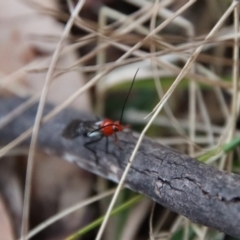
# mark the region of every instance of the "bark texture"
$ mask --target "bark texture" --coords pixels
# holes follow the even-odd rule
[[[240,238],[240,176],[238,175],[218,170],[209,166],[145,137],[132,166],[127,178],[125,186],[132,190],[143,194],[169,209],[185,216],[195,222],[211,227],[235,237]],[[98,175],[116,182],[120,179],[134,147],[138,137],[137,133],[118,133],[119,145],[123,150],[122,152],[114,143],[114,139],[110,137],[109,140],[108,150],[106,153],[106,140],[105,138],[90,147],[94,149],[95,154],[82,145],[90,140],[85,137],[79,137],[72,140],[65,139],[61,135],[64,128],[72,119],[90,120],[94,120],[96,117],[68,109],[66,109],[59,114],[47,123],[43,124],[40,130],[38,141],[38,146],[48,152],[62,157],[66,160],[76,163],[78,166]],[[35,104],[34,106],[22,114],[6,126],[0,130],[0,143],[5,144],[9,142],[31,127],[34,121],[37,107]],[[0,102],[0,119],[24,101],[14,97],[14,99],[2,99]],[[47,105],[45,109],[45,113],[49,112],[53,106]],[[29,139],[22,143],[25,145],[29,143]]]

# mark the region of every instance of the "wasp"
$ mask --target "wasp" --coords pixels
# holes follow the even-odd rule
[[[126,126],[122,125],[123,114],[129,95],[131,91],[139,69],[137,69],[126,97],[122,108],[120,119],[119,121],[114,121],[110,119],[105,119],[101,121],[84,121],[79,119],[75,119],[70,122],[63,131],[62,134],[63,137],[69,139],[73,139],[82,136],[89,138],[92,138],[92,140],[84,144],[84,148],[85,147],[96,155],[96,152],[91,148],[90,147],[91,144],[98,142],[104,137],[106,137],[106,150],[108,153],[108,137],[110,136],[114,136],[115,138],[115,144],[122,150],[120,146],[118,144],[117,132],[121,132],[125,129],[130,127],[127,124]]]

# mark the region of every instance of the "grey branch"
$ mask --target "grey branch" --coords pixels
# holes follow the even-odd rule
[[[209,166],[145,137],[145,138],[139,150],[126,180],[125,186],[136,192],[141,193],[147,196],[165,207],[185,216],[195,222],[211,227],[235,237],[240,238],[240,176],[238,175],[218,170]],[[114,143],[114,138],[110,137],[108,147],[106,152],[106,138],[90,146],[96,152],[93,152],[82,145],[90,140],[86,137],[78,137],[72,140],[66,139],[61,136],[63,130],[70,121],[74,119],[89,120],[95,120],[95,117],[70,109],[65,109],[53,119],[42,126],[39,135],[38,144],[41,148],[49,153],[60,156],[66,160],[76,163],[79,167],[113,181],[117,183],[121,177],[125,167],[133,150],[138,137],[136,133],[118,133],[119,145],[123,150],[121,150]],[[6,144],[18,136],[32,125],[35,117],[37,106],[35,105],[30,109],[0,130],[0,144]],[[15,99],[2,99],[0,102],[0,119],[17,106],[24,101],[16,98]],[[53,108],[49,105],[46,105],[45,114]],[[29,139],[22,143],[23,144],[29,144]]]

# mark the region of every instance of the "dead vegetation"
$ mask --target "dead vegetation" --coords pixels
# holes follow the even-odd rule
[[[16,0],[12,3],[2,3],[0,24],[2,33],[0,37],[0,74],[1,96],[7,97],[12,96],[27,97],[26,101],[17,108],[0,119],[0,128],[5,126],[33,104],[40,101],[34,127],[1,148],[0,203],[3,212],[0,221],[7,224],[1,232],[5,239],[19,239],[48,218],[73,204],[84,201],[92,196],[104,194],[111,184],[52,155],[50,157],[37,148],[37,137],[41,120],[45,122],[68,106],[104,116],[106,111],[107,95],[112,87],[119,91],[119,85],[126,81],[128,87],[138,67],[139,68],[134,95],[140,94],[141,82],[146,89],[150,83],[154,92],[149,98],[157,95],[158,103],[152,100],[156,106],[143,111],[137,109],[125,111],[125,122],[140,125],[143,130],[126,170],[126,174],[145,134],[153,128],[151,137],[157,138],[161,143],[173,146],[179,150],[206,163],[227,171],[239,173],[239,152],[238,145],[233,143],[238,142],[239,86],[239,51],[238,46],[239,30],[238,21],[239,17],[237,1],[190,1],[154,0],[90,1],[92,0],[51,2],[37,1],[21,1]],[[153,203],[145,199],[135,205],[126,215],[122,214],[110,221],[105,230],[103,239],[201,239],[224,239],[224,234],[193,223],[181,216],[177,216],[160,206],[152,207]],[[104,199],[60,220],[36,235],[33,239],[62,239],[106,213],[110,200]],[[100,239],[104,224],[98,233],[96,229],[87,233],[80,239]],[[43,116],[45,102],[55,103],[56,107],[49,115]],[[24,149],[17,147],[27,136],[31,136],[30,149]],[[130,193],[124,193],[118,203],[124,203]],[[140,95],[141,99],[145,100],[146,95]]]

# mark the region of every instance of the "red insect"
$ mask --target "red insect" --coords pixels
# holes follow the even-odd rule
[[[90,138],[94,138],[93,140],[88,142],[83,145],[97,156],[96,155],[95,151],[88,146],[99,141],[104,137],[106,137],[106,146],[108,146],[108,137],[114,135],[115,137],[115,142],[117,146],[121,149],[117,144],[117,137],[116,133],[119,132],[123,131],[124,129],[128,128],[128,126],[124,126],[121,124],[123,117],[124,109],[127,101],[135,80],[137,74],[139,69],[138,68],[135,74],[131,85],[124,103],[122,109],[120,120],[121,121],[113,121],[109,119],[106,119],[102,121],[96,121],[98,122],[90,121],[83,121],[79,119],[72,120],[63,131],[62,136],[69,139],[73,139],[79,136],[84,136]]]

